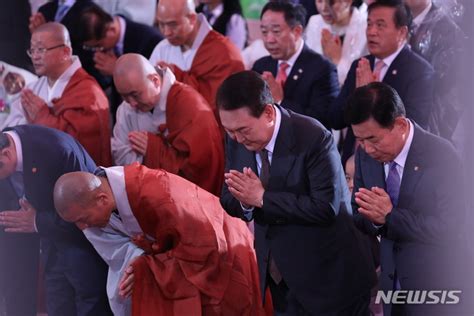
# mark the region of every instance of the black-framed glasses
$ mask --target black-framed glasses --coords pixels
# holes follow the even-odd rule
[[[61,44],[59,45],[47,48],[28,48],[26,52],[29,57],[32,58],[34,54],[37,54],[43,56],[47,51],[62,47],[66,46],[65,44]]]

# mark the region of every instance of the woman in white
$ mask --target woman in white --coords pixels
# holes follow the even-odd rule
[[[353,61],[367,54],[366,41],[366,14],[361,13],[356,7],[352,7],[352,0],[315,0],[319,14],[312,16],[309,21],[305,32],[306,43],[311,49],[327,57],[337,66],[339,82],[342,85]]]

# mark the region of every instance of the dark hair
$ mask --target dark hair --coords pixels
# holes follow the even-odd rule
[[[288,25],[292,28],[298,25],[305,26],[306,14],[306,9],[301,5],[297,4],[297,5],[285,0],[274,0],[276,1],[271,1],[266,4],[263,8],[260,16],[260,20],[262,18],[265,12],[269,10],[275,12],[280,12],[284,13],[285,20]]]
[[[81,43],[91,40],[99,40],[105,37],[108,25],[113,22],[113,18],[99,6],[95,4],[91,4],[91,5],[82,11],[79,20],[78,18],[77,36],[77,40]]]
[[[223,10],[222,14],[217,18],[212,26],[214,30],[220,33],[225,36],[227,32],[227,25],[233,14],[237,14],[243,17],[242,8],[239,0],[222,0]],[[203,12],[204,4],[201,4],[196,8],[196,12]]]
[[[2,150],[10,146],[11,144],[7,134],[2,132],[0,132],[0,150]],[[3,164],[4,165],[1,161],[0,163],[0,169],[3,168]]]
[[[412,16],[411,11],[408,6],[404,4],[403,0],[377,0],[368,6],[368,15],[374,8],[384,7],[395,8],[394,17],[394,22],[396,27],[399,28],[405,26],[409,29],[411,28],[412,20]]]
[[[365,86],[357,88],[349,99],[348,104],[345,110],[345,119],[347,124],[356,125],[364,122],[371,118],[372,118],[381,126],[385,128],[392,127],[397,117],[404,116],[406,114],[404,105],[396,90],[388,85],[381,82],[373,82]]]
[[[216,102],[219,109],[227,110],[235,110],[246,107],[250,110],[251,115],[258,118],[263,112],[267,104],[273,104],[273,100],[270,89],[268,85],[261,75],[253,71],[242,71],[229,76],[221,85],[217,91]]]
[[[0,135],[0,150],[2,150],[10,146],[10,141],[6,133],[1,132]]]

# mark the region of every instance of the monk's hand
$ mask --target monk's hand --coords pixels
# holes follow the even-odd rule
[[[41,25],[46,23],[46,20],[44,16],[41,12],[37,12],[37,13],[32,14],[29,19],[29,29],[32,34],[34,30]]]
[[[24,89],[21,93],[21,103],[26,115],[26,120],[30,123],[35,121],[40,110],[45,107],[47,108],[47,104],[42,98],[35,94],[29,89]]]
[[[324,55],[331,59],[332,62],[336,65],[338,64],[341,58],[342,54],[342,43],[339,36],[335,36],[327,29],[322,29],[321,34],[321,42],[322,50]]]
[[[145,156],[147,151],[148,139],[148,133],[145,131],[133,131],[128,134],[129,141],[133,150],[139,154]]]
[[[172,64],[168,63],[164,61],[158,61],[156,64],[156,66],[164,70],[166,70],[168,68],[172,69]]]
[[[248,167],[244,167],[242,172],[235,170],[231,170],[227,173],[224,174],[225,179],[225,183],[227,184],[229,192],[238,200],[247,207],[262,207],[263,200],[263,196],[265,191],[261,182],[258,176]]]
[[[125,269],[122,277],[119,283],[119,295],[124,299],[129,297],[132,293],[134,282],[134,273],[132,263],[130,263],[126,269]]]
[[[147,254],[151,254],[156,252],[154,246],[155,242],[147,238],[145,234],[140,234],[132,237],[132,241],[135,245],[143,250]]]
[[[280,103],[283,99],[284,97],[284,93],[283,89],[282,82],[276,80],[272,73],[265,70],[262,74],[262,78],[266,81],[269,86],[271,93],[273,98],[276,103]]]
[[[117,57],[112,50],[108,50],[110,51],[103,52],[99,51],[94,54],[94,58],[93,59],[95,64],[95,68],[102,74],[108,76],[112,76],[117,58]]]
[[[375,224],[381,225],[385,224],[386,217],[392,210],[393,206],[391,202],[390,197],[382,188],[374,187],[369,190],[364,188],[360,188],[358,192],[355,193],[355,202],[359,205],[358,211],[367,218]]]
[[[372,82],[376,81],[376,78],[372,71],[370,67],[370,62],[365,58],[361,58],[358,63],[356,70],[356,88],[364,86]]]
[[[36,232],[35,227],[35,223],[36,211],[26,199],[20,199],[19,203],[21,208],[15,211],[8,211],[0,212],[0,226],[5,227],[5,232],[14,233],[32,233]]]

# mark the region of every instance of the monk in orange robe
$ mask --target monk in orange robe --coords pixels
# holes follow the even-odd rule
[[[204,15],[196,14],[193,1],[183,0],[160,0],[157,7],[157,21],[161,31],[166,39],[160,42],[155,48],[150,58],[151,63],[170,67],[178,80],[195,88],[209,102],[219,122],[215,100],[218,87],[229,75],[245,70],[244,64],[239,50],[229,39],[212,29]],[[172,29],[167,25],[178,25]]]
[[[46,23],[36,29],[32,35],[29,53],[37,75],[41,76],[38,80],[30,84],[22,91],[20,99],[12,105],[12,110],[5,124],[11,126],[28,123],[41,125],[61,130],[71,135],[81,143],[97,164],[109,167],[112,163],[110,148],[110,136],[109,107],[107,98],[97,82],[83,69],[77,56],[73,56],[68,31],[64,26],[58,23]]]
[[[115,315],[127,315],[129,301],[122,299],[131,294],[131,305],[132,315],[154,315],[158,316],[189,315],[264,315],[260,296],[257,268],[252,236],[244,223],[227,215],[220,205],[218,198],[184,179],[162,170],[151,170],[137,163],[124,167],[105,168],[97,172],[98,176],[82,172],[69,173],[61,177],[56,184],[54,194],[56,210],[64,220],[75,223],[83,232],[109,266],[108,295]],[[123,241],[128,236],[128,243]]]
[[[114,80],[117,90],[123,97],[125,101],[120,106],[117,112],[117,121],[114,129],[112,143],[112,152],[115,163],[119,165],[126,165],[137,161],[151,168],[161,168],[167,171],[181,176],[216,195],[220,195],[223,181],[224,163],[224,148],[218,124],[209,105],[197,91],[191,87],[177,81],[174,75],[169,69],[163,70],[156,70],[149,61],[139,54],[124,54],[117,60],[114,72]]]

